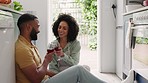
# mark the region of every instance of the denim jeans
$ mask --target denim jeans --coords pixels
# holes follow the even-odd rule
[[[75,65],[77,66],[73,66],[65,70],[54,76],[49,79],[45,80],[44,83],[107,83],[103,81],[104,80],[99,79],[93,75],[83,67],[79,65]]]

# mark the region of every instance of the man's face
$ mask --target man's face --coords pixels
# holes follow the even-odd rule
[[[34,28],[33,26],[31,33],[30,34],[31,41],[32,40],[37,40],[37,33]]]
[[[37,40],[37,35],[40,31],[39,30],[39,25],[40,27],[38,20],[35,20],[31,22],[32,24],[31,23],[32,27],[32,30],[30,34],[31,41],[32,40]]]

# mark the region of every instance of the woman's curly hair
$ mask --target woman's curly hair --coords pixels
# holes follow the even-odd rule
[[[53,27],[52,29],[54,34],[57,39],[59,38],[58,29],[59,25],[61,21],[65,21],[68,25],[69,27],[68,31],[67,40],[69,42],[76,40],[77,36],[78,36],[79,28],[79,27],[74,17],[73,17],[68,14],[59,14],[58,19],[54,22]]]

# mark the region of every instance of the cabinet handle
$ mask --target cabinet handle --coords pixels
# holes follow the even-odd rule
[[[122,29],[124,27],[122,26],[117,26],[116,29]]]

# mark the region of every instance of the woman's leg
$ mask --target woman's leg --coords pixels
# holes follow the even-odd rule
[[[45,83],[79,83],[77,82],[82,83],[106,83],[102,81],[94,76],[89,72],[81,66],[77,65],[78,66],[73,66],[65,70],[49,79],[44,82]]]
[[[77,83],[77,82],[79,78],[79,76],[77,75],[79,71],[77,67],[78,66],[73,66],[61,72],[54,76],[49,79],[45,80],[45,82],[43,83]]]
[[[80,83],[106,83],[104,81],[99,79],[92,74],[81,66],[78,66],[79,72],[78,74],[80,79],[79,82]]]

